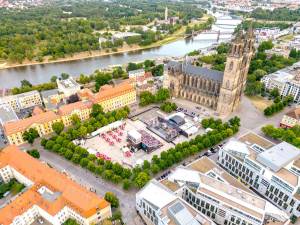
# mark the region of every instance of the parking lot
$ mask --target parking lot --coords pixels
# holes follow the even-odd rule
[[[177,104],[179,110],[185,113],[186,115],[194,117],[195,116],[199,117],[201,119],[211,117],[218,117],[218,115],[215,111],[211,109],[193,102],[178,98],[174,99],[171,101]]]
[[[4,132],[1,126],[0,127],[0,148],[2,148],[6,146],[7,144],[8,146],[8,141],[4,134]]]
[[[123,134],[118,136],[120,138],[120,142],[116,141],[111,137],[108,137],[115,143],[112,145],[102,137],[98,135],[92,138],[86,140],[83,146],[91,151],[95,150],[95,154],[97,152],[110,158],[111,161],[120,163],[121,164],[126,165],[130,167],[134,167],[137,162],[142,162],[145,160],[150,160],[154,155],[173,147],[174,144],[168,143],[147,129],[145,124],[139,120],[132,121],[130,120],[125,120],[126,124],[124,129]],[[124,153],[122,149],[127,146],[127,133],[131,130],[144,130],[153,136],[160,141],[163,145],[162,147],[148,154],[144,150],[140,150],[136,152],[131,152],[131,156],[127,157]]]

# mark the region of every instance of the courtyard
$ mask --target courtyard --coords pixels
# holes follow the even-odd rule
[[[173,141],[169,142],[164,139],[160,136],[147,128],[147,125],[150,121],[159,116],[165,118],[171,115],[176,112],[167,114],[155,107],[145,111],[134,117],[130,119],[126,119],[120,123],[125,124],[119,127],[121,128],[113,131],[99,132],[102,134],[98,134],[81,142],[81,146],[87,149],[89,153],[94,154],[98,157],[107,160],[120,163],[121,165],[133,168],[135,166],[141,164],[145,160],[151,161],[152,157],[155,155],[160,155],[160,153],[169,149],[173,147],[177,144],[182,142],[187,141],[196,136],[205,132],[204,129],[201,128],[200,121],[193,121],[193,116],[185,115],[186,120],[192,121],[199,127],[198,132],[188,137],[182,135],[178,135]],[[161,143],[162,146],[148,153],[142,149],[137,150],[129,147],[131,146],[127,138],[130,131],[139,131],[142,133],[146,132],[151,137]],[[191,105],[188,111],[192,112]],[[204,116],[206,115],[202,115],[204,119]]]

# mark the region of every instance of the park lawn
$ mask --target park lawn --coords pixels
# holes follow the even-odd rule
[[[294,35],[292,34],[289,34],[282,36],[277,40],[284,41],[290,41],[294,39]]]
[[[266,107],[270,106],[273,102],[270,100],[268,100],[260,96],[250,96],[252,97],[248,97],[253,105],[259,110],[262,112],[263,112]]]
[[[211,17],[205,14],[204,16],[197,21],[194,21],[185,26],[183,26],[172,34],[161,40],[151,44],[145,47],[146,48],[152,47],[156,47],[160,46],[173,42],[177,40],[182,39],[185,37],[185,33],[187,26],[192,26],[198,24],[202,24],[206,22]]]

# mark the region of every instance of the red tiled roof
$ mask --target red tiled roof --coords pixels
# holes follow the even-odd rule
[[[32,157],[26,153],[18,149],[15,145],[7,147],[0,152],[0,169],[8,165],[32,181],[35,184],[7,205],[0,210],[0,224],[7,225],[11,224],[15,217],[22,214],[34,205],[38,206],[46,211],[51,215],[55,215],[66,206],[68,206],[84,217],[87,218],[95,214],[98,209],[103,209],[109,206],[109,203],[95,194],[87,190],[64,175],[42,163],[38,160]],[[54,192],[59,192],[60,194],[55,200],[49,201],[42,196],[37,190],[43,186]]]

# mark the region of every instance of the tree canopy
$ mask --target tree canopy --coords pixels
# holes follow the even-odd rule
[[[23,139],[26,141],[28,141],[28,143],[33,144],[34,140],[38,137],[39,137],[39,134],[37,130],[33,128],[29,128],[31,129],[25,131],[23,134]]]

